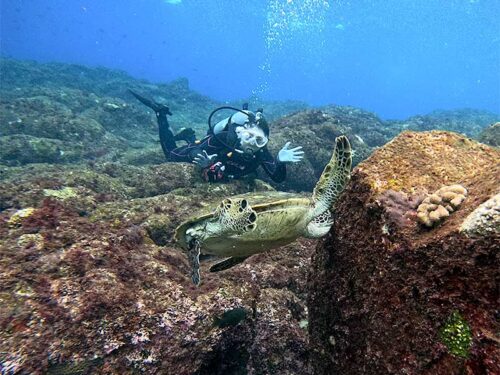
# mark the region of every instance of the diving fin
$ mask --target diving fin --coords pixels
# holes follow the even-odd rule
[[[240,263],[241,263],[249,257],[250,256],[243,256],[241,257],[231,257],[219,262],[215,264],[210,267],[210,272],[217,272],[225,270],[230,268]]]
[[[130,89],[127,90],[137,99],[142,103],[152,109],[157,113],[159,114],[172,115],[170,111],[168,106],[158,103],[152,100],[142,96]]]

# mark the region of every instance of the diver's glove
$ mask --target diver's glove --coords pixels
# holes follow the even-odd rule
[[[215,182],[222,181],[225,177],[224,173],[225,167],[221,162],[217,162],[208,167],[203,169],[202,174],[203,179],[207,182]]]
[[[278,156],[278,161],[281,162],[285,163],[287,162],[291,162],[295,163],[300,161],[303,157],[304,151],[298,151],[302,149],[302,147],[300,146],[290,149],[289,147],[291,143],[292,142],[287,142],[281,150],[279,151]]]
[[[196,157],[194,157],[193,162],[194,164],[198,165],[202,169],[210,167],[211,165],[215,163],[215,159],[217,158],[217,154],[208,155],[206,151],[204,150],[203,149],[203,153],[198,153]]]

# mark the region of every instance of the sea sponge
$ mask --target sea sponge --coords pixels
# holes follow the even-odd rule
[[[417,217],[419,221],[427,227],[431,227],[444,219],[457,209],[466,197],[467,195],[467,191],[462,185],[453,185],[447,186],[441,188],[434,193],[427,196],[417,208]]]
[[[482,204],[477,207],[471,214],[469,214],[460,227],[460,231],[463,232],[469,236],[483,236],[493,234],[500,234],[500,193],[498,193]]]

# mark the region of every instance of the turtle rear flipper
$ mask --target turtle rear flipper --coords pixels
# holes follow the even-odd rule
[[[225,270],[230,268],[236,265],[241,263],[249,257],[247,256],[243,256],[241,257],[231,257],[223,260],[215,264],[210,267],[210,272],[217,272]]]
[[[312,214],[313,217],[320,215],[331,208],[335,203],[348,181],[350,177],[352,158],[351,146],[346,136],[338,136],[335,141],[335,147],[331,158],[314,189],[313,196],[314,208]]]
[[[217,222],[219,234],[239,234],[254,230],[256,226],[257,214],[249,205],[247,199],[224,199],[215,211],[214,216]]]

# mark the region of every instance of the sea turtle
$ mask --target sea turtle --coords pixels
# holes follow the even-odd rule
[[[291,243],[299,237],[316,238],[324,236],[333,224],[333,218],[330,210],[350,177],[352,159],[350,143],[344,135],[336,138],[333,154],[314,189],[312,197],[283,193],[251,193],[224,199],[215,210],[203,212],[188,219],[176,229],[175,238],[180,246],[186,251],[191,268],[191,279],[198,286],[200,282],[199,263],[200,254],[214,255],[228,258],[210,267],[211,272],[221,271],[242,262],[251,255]]]

